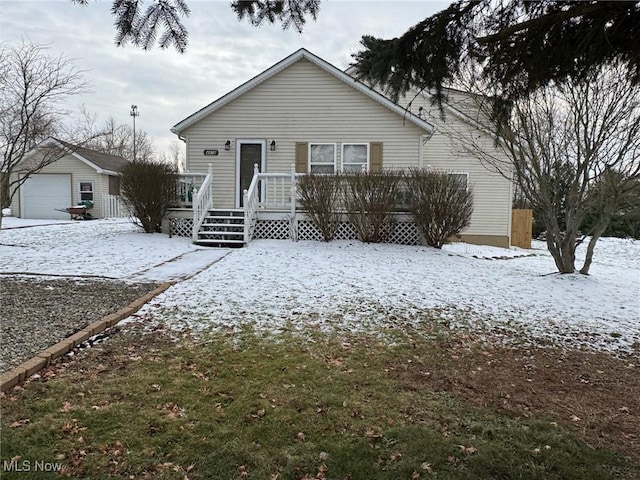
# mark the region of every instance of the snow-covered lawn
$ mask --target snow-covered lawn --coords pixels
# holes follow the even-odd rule
[[[469,328],[508,339],[514,333],[523,334],[532,342],[564,344],[568,346],[640,351],[640,241],[603,238],[598,244],[590,275],[556,275],[553,261],[540,242],[535,242],[533,250],[503,249],[462,244],[448,245],[441,251],[426,247],[364,244],[353,241],[320,242],[254,241],[248,248],[233,250],[201,249],[183,238],[169,238],[163,234],[146,235],[123,221],[76,222],[29,228],[10,228],[21,220],[5,218],[0,238],[0,272],[21,272],[73,275],[94,275],[135,280],[142,278],[141,272],[156,272],[148,278],[163,279],[163,269],[153,267],[180,256],[207,256],[218,261],[197,275],[178,283],[138,312],[137,318],[181,328],[187,326],[197,330],[250,327],[270,331],[305,327],[377,332],[400,328],[427,330],[434,317],[453,328]],[[175,262],[183,276],[198,271],[190,262]]]

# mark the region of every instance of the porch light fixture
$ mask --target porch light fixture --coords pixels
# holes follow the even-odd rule
[[[231,146],[231,142],[232,141],[228,140],[225,142],[224,149],[227,151],[229,151]]]
[[[276,149],[276,142],[277,141],[273,140],[272,141],[270,144],[270,149],[271,151],[275,151]]]

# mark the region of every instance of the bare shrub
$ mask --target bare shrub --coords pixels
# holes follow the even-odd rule
[[[339,217],[337,210],[340,187],[340,177],[335,175],[315,174],[308,174],[299,177],[298,182],[299,201],[313,223],[320,231],[324,241],[329,241],[333,239],[338,225]]]
[[[344,205],[351,223],[354,227],[359,239],[364,242],[377,243],[386,241],[392,233],[395,220],[393,213],[395,209],[396,198],[398,193],[398,185],[400,177],[399,173],[383,172],[352,172],[344,175],[343,181],[344,189]]]
[[[146,233],[160,232],[162,220],[175,196],[176,172],[175,166],[164,163],[157,163],[150,160],[141,160],[136,162],[132,162],[124,167],[120,181],[121,193],[124,202],[131,212],[136,221],[135,222],[143,228]]]
[[[473,209],[473,194],[466,184],[466,177],[459,175],[413,168],[409,173],[408,181],[411,188],[410,209],[416,223],[423,234],[427,244],[436,248],[441,248],[447,239],[469,226]]]

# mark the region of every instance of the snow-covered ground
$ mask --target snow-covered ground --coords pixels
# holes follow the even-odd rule
[[[428,247],[365,244],[355,241],[317,242],[255,241],[247,248],[232,250],[198,248],[185,239],[158,234],[146,235],[127,222],[102,220],[19,228],[20,219],[5,218],[0,236],[0,271],[57,275],[96,275],[129,280],[186,278],[156,298],[135,316],[139,319],[180,329],[186,327],[198,330],[252,327],[257,330],[274,331],[304,327],[379,332],[401,328],[427,331],[435,318],[451,328],[466,328],[508,339],[513,333],[524,334],[530,341],[607,349],[640,350],[640,241],[602,238],[597,247],[590,275],[556,275],[553,260],[540,242],[534,242],[534,250],[504,249],[463,244],[446,245],[442,252]],[[585,247],[579,248],[578,257],[583,256]],[[212,266],[193,276],[206,265]]]
[[[147,234],[127,220],[59,221],[27,220],[11,217],[4,217],[0,237],[0,273],[18,273],[73,276],[91,276],[134,281],[156,281],[179,280],[195,273],[227,254],[230,250],[201,248],[191,243],[190,239],[179,237],[170,238],[163,234]]]

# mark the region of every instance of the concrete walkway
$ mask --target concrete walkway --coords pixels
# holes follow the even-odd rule
[[[188,252],[165,262],[136,273],[127,279],[136,282],[178,282],[192,277],[219,261],[233,251],[233,249],[213,248],[204,248]]]

